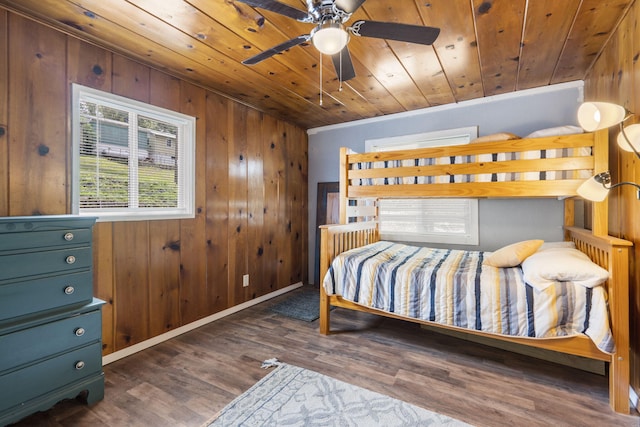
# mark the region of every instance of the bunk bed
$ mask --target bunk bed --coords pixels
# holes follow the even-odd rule
[[[588,256],[589,261],[607,273],[603,284],[589,289],[604,291],[605,325],[612,341],[608,344],[582,333],[565,336],[533,337],[490,332],[474,329],[473,325],[463,332],[607,362],[609,379],[610,405],[616,412],[629,413],[629,255],[631,242],[607,235],[608,211],[606,202],[593,203],[590,208],[591,231],[575,226],[575,197],[578,186],[595,172],[608,171],[608,135],[606,130],[596,132],[529,138],[502,138],[498,141],[484,141],[465,145],[357,154],[342,147],[340,154],[340,224],[321,226],[320,261],[320,334],[330,334],[330,307],[334,306],[406,320],[452,330],[463,330],[457,325],[436,323],[431,319],[412,314],[393,312],[379,304],[366,304],[351,295],[347,298],[336,291],[336,270],[354,252],[382,244],[376,220],[376,200],[389,197],[484,198],[496,197],[503,198],[559,198],[564,200],[564,238],[567,243]]]

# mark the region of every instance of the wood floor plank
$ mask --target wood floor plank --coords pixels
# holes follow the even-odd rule
[[[401,321],[338,309],[332,311],[332,329],[336,332],[328,336],[318,335],[318,321],[306,322],[288,318],[270,311],[269,306],[289,296],[285,294],[105,366],[105,399],[90,407],[73,400],[61,402],[50,410],[32,415],[15,426],[80,426],[201,426],[232,400],[270,372],[260,368],[261,361],[274,357],[284,362],[314,370],[346,382],[373,390],[478,426],[639,426],[640,418],[637,413],[627,416],[614,413],[608,406],[607,377],[600,375],[441,334]]]

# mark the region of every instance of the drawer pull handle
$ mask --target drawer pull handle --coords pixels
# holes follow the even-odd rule
[[[69,295],[73,294],[75,290],[73,286],[67,286],[66,288],[65,286],[64,293],[68,295]]]
[[[68,264],[73,264],[77,261],[76,260],[75,256],[71,255],[66,258],[67,265]]]
[[[84,335],[85,333],[85,329],[81,327],[80,327],[75,330],[75,335],[78,337],[80,337]]]
[[[77,361],[75,364],[75,368],[76,370],[80,370],[84,368],[85,366],[85,362],[83,361]]]
[[[64,239],[67,241],[72,241],[74,238],[74,234],[70,232],[69,232],[64,235]]]

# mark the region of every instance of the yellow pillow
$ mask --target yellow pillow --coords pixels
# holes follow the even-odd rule
[[[520,139],[520,136],[509,132],[499,132],[501,133],[496,133],[479,137],[471,141],[471,143],[493,142]]]
[[[504,268],[509,267],[514,267],[521,264],[525,259],[537,251],[544,242],[543,240],[527,240],[508,245],[501,248],[492,253],[484,259],[483,264],[491,266]]]

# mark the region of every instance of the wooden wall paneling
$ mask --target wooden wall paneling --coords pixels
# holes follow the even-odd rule
[[[489,3],[484,0],[473,0],[473,15],[475,19],[479,52],[482,59],[481,63],[484,92],[485,96],[494,95],[514,91],[516,87],[518,71],[518,63],[516,59],[520,56],[520,41],[524,22],[525,0]],[[512,20],[505,20],[503,16],[513,16]]]
[[[588,13],[579,13],[571,29],[570,33],[551,80],[551,84],[583,79],[593,60],[599,53],[603,38],[608,37],[614,29],[619,17],[618,13],[610,13],[614,9],[622,10],[628,7],[629,0],[611,0],[604,2],[600,0],[582,0],[580,7],[581,12],[588,11]]]
[[[229,187],[228,140],[229,106],[233,101],[210,92],[206,98],[206,173],[206,231],[207,249],[206,254],[208,298],[209,309],[211,313],[217,312],[229,307],[229,267],[228,263],[229,243]]]
[[[149,222],[149,310],[150,335],[154,336],[166,332],[183,324],[180,311],[181,284],[180,265],[180,257],[182,244],[180,229],[180,221],[170,220],[155,220]]]
[[[150,68],[142,64],[122,56],[114,54],[113,59],[112,78],[113,92],[118,95],[137,100],[142,102],[149,103],[150,95]]]
[[[278,288],[278,278],[277,274],[279,265],[278,258],[278,218],[280,171],[279,167],[280,161],[280,134],[277,120],[270,116],[264,115],[262,122],[262,135],[264,143],[263,161],[264,187],[264,217],[263,221],[264,227],[264,252],[263,257],[265,261],[262,280],[266,289],[273,291]]]
[[[389,90],[394,87],[397,91],[394,97],[408,111],[424,107],[427,94],[431,95],[435,92],[442,92],[446,94],[449,90],[448,82],[441,78],[437,79],[438,90],[434,91],[422,89],[435,81],[427,78],[435,74],[440,75],[440,66],[432,63],[431,73],[424,69],[412,76],[411,72],[414,61],[415,57],[426,56],[438,62],[432,47],[428,46],[417,46],[410,43],[397,42],[380,39],[369,39],[365,41],[361,39],[356,41],[357,37],[352,37],[348,47],[353,55],[363,62],[374,76]],[[423,25],[416,5],[410,2],[400,5],[397,1],[392,3],[382,2],[368,2],[362,9],[355,12],[356,15],[368,15],[372,20],[383,21],[388,20],[389,13],[393,13],[398,22],[415,25]],[[384,61],[384,67],[376,67],[374,58],[378,55],[382,57],[388,56]],[[441,96],[429,96],[436,103],[442,100]],[[354,16],[352,23],[360,17]]]
[[[419,2],[417,7],[425,25],[436,27],[442,27],[443,23],[447,23],[448,27],[456,30],[441,33],[433,45],[444,69],[457,70],[447,75],[454,96],[457,101],[467,100],[483,96],[484,91],[479,62],[476,36],[470,10],[472,6],[469,1],[432,0],[428,2]]]
[[[9,170],[8,147],[8,86],[9,88],[8,71],[9,56],[8,47],[8,11],[0,9],[0,216],[7,216],[9,212]]]
[[[113,238],[113,227],[111,222],[97,223],[94,227],[93,241],[94,277],[94,295],[105,301],[102,311],[102,322],[103,354],[108,354],[114,351],[115,345],[115,337],[114,332],[115,326],[114,305],[115,295],[114,291]],[[111,93],[112,79],[112,55],[103,49],[71,37],[67,37],[67,80],[71,83],[75,83],[101,90]]]
[[[550,84],[555,65],[562,52],[562,45],[554,41],[565,39],[570,29],[581,0],[567,0],[560,2],[552,0],[542,0],[534,2],[527,2],[528,6],[524,31],[523,45],[521,49],[518,82],[518,90],[541,86]],[[549,36],[551,30],[555,31],[553,38]]]
[[[292,170],[293,190],[293,196],[291,200],[292,218],[292,270],[290,283],[306,282],[307,275],[305,274],[308,263],[307,259],[303,255],[302,248],[306,241],[305,237],[308,233],[307,224],[307,191],[307,176],[306,161],[307,153],[304,135],[300,130],[287,122],[287,134],[291,136],[289,142],[291,155],[293,162]]]
[[[149,302],[149,221],[133,221],[129,222],[115,222],[113,226],[114,275],[115,297],[114,303],[115,317],[115,350],[120,350],[130,345],[141,342],[150,337],[149,330],[150,323]],[[114,94],[148,103],[150,98],[150,68],[120,55],[113,55],[112,64],[112,90]]]
[[[615,93],[619,94],[616,102],[633,112],[633,93],[634,83],[633,78],[634,22],[630,15],[621,22],[614,35],[616,42],[617,69],[615,81]],[[610,232],[615,236],[622,237],[624,232],[629,229],[630,216],[624,214],[624,200],[633,200],[636,191],[628,185],[621,188],[610,192],[610,216],[613,227]],[[624,181],[631,180],[635,166],[635,155],[625,152],[619,148],[616,141],[620,129],[614,128],[610,146],[612,151],[610,158],[611,167],[614,171],[613,175]],[[630,120],[624,124],[630,124]]]
[[[205,172],[206,162],[206,132],[207,128],[205,111],[206,107],[206,90],[182,81],[181,87],[182,107],[182,113],[196,117],[195,190],[195,218],[180,220],[180,259],[182,322],[185,324],[204,317],[210,313],[208,309],[208,302],[206,253],[207,249],[206,232],[206,214],[205,210],[206,202]]]
[[[306,282],[306,274],[308,262],[303,250],[303,246],[305,243],[308,232],[306,218],[307,220],[307,169],[306,164],[307,150],[303,132],[294,126],[287,123],[286,126],[288,138],[287,139],[290,164],[290,173],[291,175],[289,179],[292,183],[291,194],[289,198],[291,205],[291,232],[290,236],[291,244],[291,273],[289,284],[301,282]]]
[[[155,336],[182,325],[180,310],[180,251],[181,247],[180,230],[180,221],[172,220],[155,220],[149,222],[149,302],[150,332],[151,336]],[[176,111],[181,111],[181,85],[179,79],[152,69],[150,73],[150,104]]]
[[[102,309],[102,333],[103,355],[109,354],[115,351],[115,328],[116,330],[114,302],[116,301],[115,287],[113,249],[113,223],[109,222],[100,222],[95,224],[93,231],[93,241],[94,295],[106,302]]]
[[[290,135],[287,134],[288,127],[283,121],[278,124],[281,140],[280,144],[281,150],[281,176],[278,213],[279,211],[278,230],[278,257],[279,265],[277,285],[279,287],[285,286],[291,283],[291,274],[293,253],[292,240],[292,213],[291,198],[293,195],[293,182],[292,177],[293,159],[290,153]]]
[[[112,84],[112,54],[105,50],[92,44],[87,43],[73,37],[67,37],[67,77],[69,82],[78,84],[107,92],[111,92]]]
[[[115,345],[113,349],[117,351],[150,338],[149,278],[149,242],[148,221],[133,221],[129,222],[113,222],[113,250],[115,290],[114,295],[115,325]]]
[[[9,118],[8,122],[9,138],[8,146],[9,168],[9,190],[10,198],[9,215],[67,214],[70,206],[67,199],[68,189],[67,154],[70,147],[67,136],[67,123],[68,111],[66,75],[66,36],[54,30],[12,14],[9,20],[9,79],[11,83],[9,90]]]
[[[293,127],[293,131],[297,133],[297,138],[299,149],[299,156],[300,166],[298,170],[301,182],[300,188],[301,192],[298,205],[299,215],[302,220],[301,227],[299,257],[301,269],[300,281],[304,283],[309,283],[309,258],[303,248],[308,248],[309,239],[308,226],[309,217],[308,190],[308,145],[307,134],[301,129]]]
[[[287,194],[286,175],[286,142],[284,124],[281,122],[276,122],[276,142],[272,152],[272,162],[271,166],[276,173],[277,184],[277,196],[273,201],[273,208],[276,212],[276,216],[275,235],[273,239],[273,244],[276,255],[273,259],[275,264],[276,272],[275,270],[276,277],[275,284],[278,289],[284,281],[282,271],[286,256],[284,252],[284,240],[286,237],[286,226],[287,220],[285,207]]]
[[[247,116],[247,209],[247,245],[248,273],[250,277],[250,286],[244,289],[245,293],[245,299],[250,299],[268,293],[268,285],[263,281],[264,273],[264,219],[265,193],[264,164],[263,151],[264,143],[261,136],[262,130],[262,120],[263,114],[256,110],[250,109]]]
[[[623,105],[623,96],[620,92],[622,88],[623,77],[621,76],[624,67],[622,58],[620,55],[624,45],[624,38],[619,31],[616,31],[610,39],[608,53],[610,64],[607,68],[607,72],[610,76],[606,91],[610,94],[607,99],[615,103]],[[621,236],[621,219],[619,215],[619,205],[621,201],[622,193],[621,193],[622,188],[609,192],[608,201],[609,215],[608,225],[609,233],[615,236]],[[616,142],[617,135],[620,130],[616,127],[611,127],[609,133],[609,168],[614,183],[620,181],[621,176],[620,161],[620,154]]]
[[[421,95],[427,99],[427,105],[437,105],[455,102],[451,89],[433,47],[408,43],[387,40],[382,42],[369,40],[367,44],[372,43],[384,45],[388,43],[397,58],[398,65],[406,70],[408,76],[412,79]],[[390,13],[394,13],[396,21],[412,25],[423,25],[416,4],[406,4],[402,5],[384,2],[369,2],[363,7],[373,20],[386,21]],[[424,108],[419,106],[411,107],[411,101],[400,100],[407,109]]]
[[[228,254],[229,264],[229,304],[234,305],[243,302],[244,294],[242,283],[243,275],[248,273],[247,256],[247,169],[247,107],[235,103],[230,107],[229,124],[230,137],[228,143],[229,181],[229,250]]]

